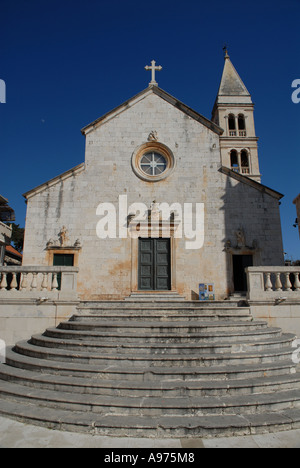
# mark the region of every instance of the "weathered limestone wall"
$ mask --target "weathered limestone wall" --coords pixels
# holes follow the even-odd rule
[[[70,301],[66,302],[50,301],[42,303],[34,299],[19,298],[14,299],[0,298],[0,340],[3,340],[7,346],[11,346],[22,340],[28,340],[31,335],[42,333],[49,327],[55,327],[61,322],[67,320],[76,313],[76,307],[78,303]]]
[[[229,254],[225,250],[225,244],[228,239],[235,241],[235,231],[242,228],[250,246],[256,240],[258,248],[254,257],[257,264],[282,264],[281,232],[277,200],[250,187],[230,179],[219,171],[220,159],[219,135],[154,94],[148,94],[133,105],[96,128],[86,136],[86,170],[73,174],[29,198],[23,265],[48,265],[50,256],[45,246],[50,238],[57,238],[62,226],[67,226],[72,246],[78,237],[83,245],[78,256],[78,291],[81,299],[122,299],[132,292],[132,273],[135,246],[131,239],[99,239],[96,234],[96,227],[100,218],[95,214],[99,203],[110,202],[118,208],[119,195],[127,195],[128,206],[137,202],[144,203],[149,209],[152,201],[172,203],[203,203],[205,210],[205,239],[203,248],[199,250],[186,250],[184,238],[175,240],[176,274],[176,290],[188,299],[197,299],[199,282],[215,282],[217,299],[225,298],[232,287],[232,274]],[[168,147],[173,152],[175,160],[175,170],[167,179],[155,183],[145,182],[137,177],[131,167],[132,154],[147,141],[148,135],[153,130],[157,131],[159,141]]]

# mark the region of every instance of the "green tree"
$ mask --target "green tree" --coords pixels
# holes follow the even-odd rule
[[[7,223],[7,224],[12,226],[12,244],[13,242],[15,248],[18,252],[22,253],[23,250],[24,238],[25,229],[20,227],[20,225],[19,224],[11,223]]]

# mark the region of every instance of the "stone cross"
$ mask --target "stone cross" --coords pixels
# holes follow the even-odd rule
[[[145,69],[147,70],[151,70],[152,72],[152,78],[150,84],[149,82],[149,86],[156,85],[154,86],[158,86],[158,84],[155,79],[155,71],[161,71],[162,69],[162,67],[160,66],[156,66],[156,61],[152,59],[151,66],[146,66]]]

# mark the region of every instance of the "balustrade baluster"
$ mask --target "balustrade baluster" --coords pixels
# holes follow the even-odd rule
[[[42,291],[46,291],[48,288],[48,273],[43,272],[45,273],[43,273],[43,277],[42,286],[41,284]]]
[[[296,272],[294,273],[295,277],[294,287],[296,291],[300,291],[300,286],[299,275],[300,273],[298,272]]]
[[[285,274],[285,291],[291,291],[292,285],[290,279],[290,273],[288,272],[286,273]]]
[[[31,285],[31,290],[35,291],[36,289],[37,291],[37,273],[35,272],[31,273],[33,274]]]
[[[18,273],[14,272],[12,274],[12,280],[10,285],[10,289],[13,290],[17,290],[18,283],[17,282],[17,274]]]
[[[282,287],[281,276],[280,278],[281,274],[282,273],[276,273],[276,278],[275,287],[276,291],[282,291]]]
[[[53,273],[52,282],[52,290],[58,290],[58,284],[57,277],[57,273]]]
[[[7,275],[6,273],[2,273],[1,283],[0,284],[0,288],[1,290],[5,290],[6,289],[8,285],[7,284]]]
[[[20,285],[20,289],[21,291],[26,290],[27,290],[28,284],[28,279],[27,277],[28,273],[26,272],[25,271],[22,275],[21,283]]]
[[[266,275],[265,290],[268,291],[272,291],[273,289],[273,285],[271,279],[271,273],[268,272],[264,275]]]

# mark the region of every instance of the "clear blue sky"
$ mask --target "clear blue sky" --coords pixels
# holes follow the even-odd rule
[[[273,1],[263,0],[258,1],[146,0],[1,0],[0,37],[0,79],[5,80],[7,87],[7,104],[0,104],[0,149],[2,172],[0,191],[15,209],[18,223],[24,226],[26,206],[21,194],[84,161],[85,142],[80,130],[86,125],[147,87],[151,74],[143,69],[153,58],[164,67],[158,76],[159,86],[210,119],[223,68],[223,44],[227,42],[232,61],[252,95],[255,106],[256,131],[259,138],[259,155],[264,184],[285,194],[281,208],[285,252],[294,259],[300,258],[300,243],[297,230],[292,226],[296,216],[293,200],[300,191],[300,105],[291,103],[292,81],[300,78],[299,46],[300,42],[300,0]]]

